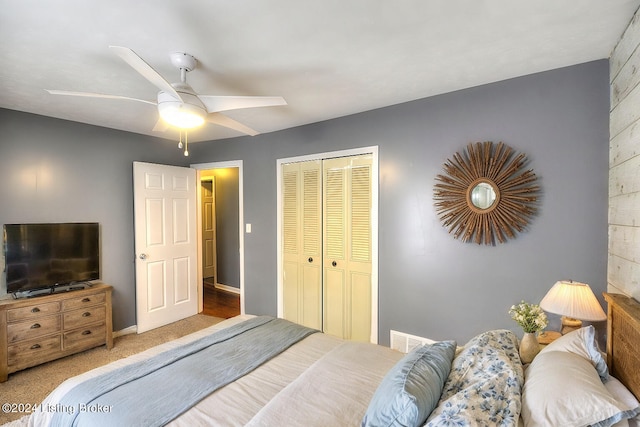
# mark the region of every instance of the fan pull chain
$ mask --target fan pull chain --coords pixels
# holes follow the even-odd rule
[[[179,132],[179,139],[178,148],[181,149],[184,147],[184,156],[188,156],[189,155],[188,148],[188,134],[186,130],[184,132],[184,145],[183,142],[183,133],[181,129]]]
[[[184,143],[183,140],[183,132],[181,129],[179,132],[179,139],[178,148],[181,149],[184,147],[184,156],[189,156],[188,147],[188,134],[186,130],[184,132]]]

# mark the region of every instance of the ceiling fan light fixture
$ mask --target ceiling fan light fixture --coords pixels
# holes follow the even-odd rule
[[[161,118],[169,124],[182,129],[191,129],[202,125],[205,123],[206,111],[194,105],[178,102],[180,101],[173,101],[158,104],[158,110]]]
[[[177,99],[169,93],[162,91],[158,92],[158,111],[161,118],[166,122],[171,125],[181,129],[189,129],[204,125],[207,112],[201,101],[192,93],[192,89],[187,84],[177,84],[175,86],[182,99]]]

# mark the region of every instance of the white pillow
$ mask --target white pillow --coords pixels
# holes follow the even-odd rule
[[[607,389],[617,401],[621,402],[629,406],[639,406],[640,404],[634,395],[616,378],[610,375],[608,380],[604,384]],[[625,427],[623,426],[635,427],[640,426],[640,415],[636,416],[636,417],[616,423],[614,427]]]
[[[596,370],[588,360],[574,353],[561,351],[546,351],[537,355],[526,371],[522,397],[522,415],[525,427],[544,426],[584,426],[588,425],[601,427],[610,426],[624,419],[635,417],[640,411],[640,407],[626,404],[615,399],[601,381]]]
[[[602,381],[606,381],[608,377],[608,370],[606,361],[599,349],[596,339],[595,329],[591,324],[562,336],[551,343],[542,349],[539,354],[541,354],[552,351],[558,351],[569,352],[577,355],[589,360],[596,369]]]

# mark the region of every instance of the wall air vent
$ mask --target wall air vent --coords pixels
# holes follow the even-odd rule
[[[403,353],[407,353],[416,347],[426,344],[431,344],[436,342],[436,341],[421,337],[393,330],[390,330],[390,347],[395,350],[399,351]]]

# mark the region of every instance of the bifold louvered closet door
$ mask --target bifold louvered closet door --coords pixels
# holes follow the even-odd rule
[[[368,342],[371,336],[372,302],[372,290],[371,205],[372,155],[355,156],[284,164],[282,168],[283,198],[283,301],[285,318],[304,325],[322,330],[326,333],[348,339]]]
[[[316,329],[322,329],[322,229],[322,163],[320,160],[286,164],[282,165],[282,207],[283,257],[283,314],[285,319]]]

